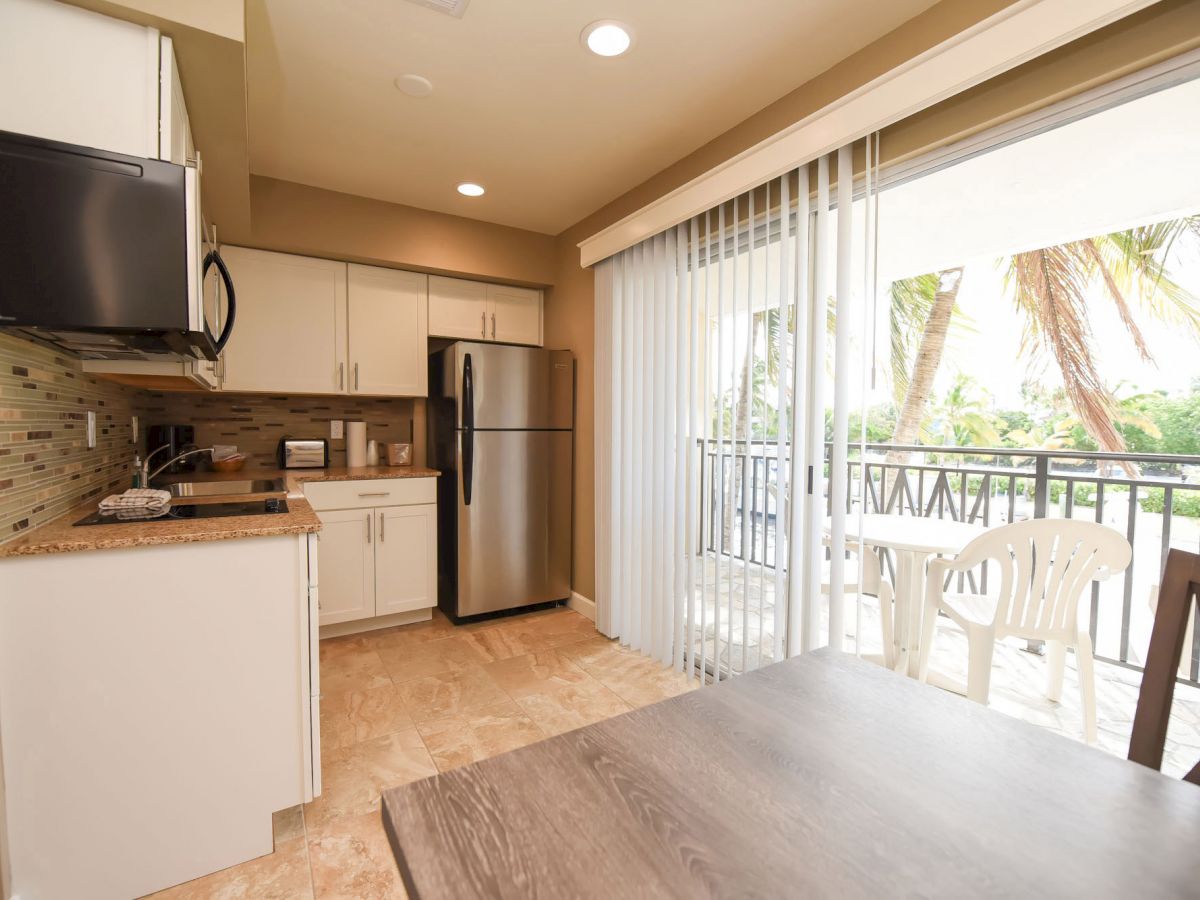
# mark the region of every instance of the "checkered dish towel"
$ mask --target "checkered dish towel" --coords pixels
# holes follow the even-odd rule
[[[98,507],[102,513],[112,513],[124,510],[144,510],[151,511],[165,509],[170,502],[171,496],[169,492],[153,489],[140,488],[127,490],[123,493],[111,495],[103,499]]]

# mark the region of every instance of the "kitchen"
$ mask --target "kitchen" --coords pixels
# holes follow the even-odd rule
[[[574,367],[571,353],[543,350],[543,294],[530,247],[463,277],[360,262],[371,252],[310,254],[219,243],[208,197],[219,178],[193,135],[184,48],[211,62],[228,37],[124,9],[127,21],[45,0],[6,3],[5,65],[45,70],[24,95],[0,100],[0,181],[4,186],[4,263],[11,276],[0,296],[0,379],[15,427],[0,454],[0,517],[11,538],[0,544],[0,724],[6,780],[6,857],[27,896],[138,896],[272,852],[280,813],[322,794],[320,640],[430,622],[440,602],[442,622],[570,602]],[[43,62],[66,43],[75,50],[66,64]],[[90,203],[89,226],[73,226]]]
[[[1200,83],[1200,5],[1192,0],[840,0],[634,3],[598,0],[0,0],[0,873],[0,900],[301,898],[930,895],[1196,895],[1200,768],[1194,757],[1200,564],[1183,528],[1136,532],[1163,567],[1151,598],[1131,590],[1134,523],[1157,513],[1133,503],[1138,480],[1103,478],[1128,500],[1128,541],[1067,489],[1056,517],[1051,485],[1082,477],[1065,450],[981,447],[868,443],[869,401],[936,369],[953,295],[899,297],[888,265],[899,221],[887,210],[909,190],[1004,161],[1007,151],[1076,169],[1080,155],[1039,152],[1040,141]],[[1154,623],[1145,654],[1110,656],[1085,626],[1120,591],[1114,622],[1147,601]],[[1184,114],[1157,117],[1135,144],[1187,158]],[[1002,621],[1015,585],[1051,612],[1017,630]],[[983,208],[944,191],[946,229],[971,227]],[[944,459],[948,450],[998,456],[978,479]],[[1153,173],[1171,203],[1184,173],[1165,165]],[[1154,481],[1165,510],[1195,484]],[[904,348],[874,332],[904,313]],[[1039,298],[1039,340],[1063,338]],[[1033,561],[1041,575],[1008,577],[1012,559]],[[1138,266],[1165,266],[1163,243]],[[1109,191],[1076,198],[1107,208]]]

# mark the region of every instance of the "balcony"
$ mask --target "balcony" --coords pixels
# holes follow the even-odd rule
[[[849,511],[933,517],[991,526],[1031,518],[1084,518],[1106,524],[1124,533],[1134,548],[1133,561],[1122,577],[1094,583],[1081,608],[1095,645],[1100,747],[1125,755],[1162,564],[1170,545],[1193,549],[1200,545],[1200,518],[1184,514],[1200,511],[1200,457],[867,444],[862,454],[854,447],[847,468]],[[712,675],[737,673],[774,660],[781,647],[783,615],[776,603],[778,530],[786,520],[775,501],[779,456],[774,443],[708,442],[698,450],[702,457],[701,502],[702,567],[696,578],[708,587],[696,655]],[[1012,641],[997,646],[990,699],[994,708],[1073,737],[1082,737],[1073,659],[1067,659],[1067,681],[1060,704],[1044,699],[1045,665],[1038,647]],[[1180,673],[1164,771],[1187,771],[1200,748],[1200,636],[1192,624]],[[845,601],[846,647],[868,654],[881,651],[878,603],[847,589]],[[965,680],[967,651],[961,631],[940,626],[930,665],[954,678]],[[986,594],[988,573],[985,569],[963,578],[956,589]],[[884,570],[894,573],[894,562],[884,555]],[[848,582],[855,566],[847,565]]]

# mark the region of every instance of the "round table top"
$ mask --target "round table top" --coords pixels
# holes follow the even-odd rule
[[[867,514],[862,517],[862,536],[859,535],[859,515],[847,514],[845,522],[847,540],[859,541],[873,547],[884,547],[896,550],[930,554],[957,554],[972,540],[988,530],[985,526],[942,519],[906,515],[878,514]],[[828,518],[824,529],[828,535],[830,527]]]

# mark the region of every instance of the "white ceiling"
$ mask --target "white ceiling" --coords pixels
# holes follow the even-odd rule
[[[472,0],[461,19],[403,0],[248,0],[247,25],[250,157],[252,173],[369,197],[556,234],[931,5],[933,0],[612,0]],[[626,56],[607,60],[588,53],[578,41],[583,27],[597,19],[618,19],[633,27],[636,44]],[[417,73],[431,79],[436,89],[429,99],[408,98],[393,86],[396,75]],[[485,197],[467,200],[454,191],[459,181],[485,184]]]

